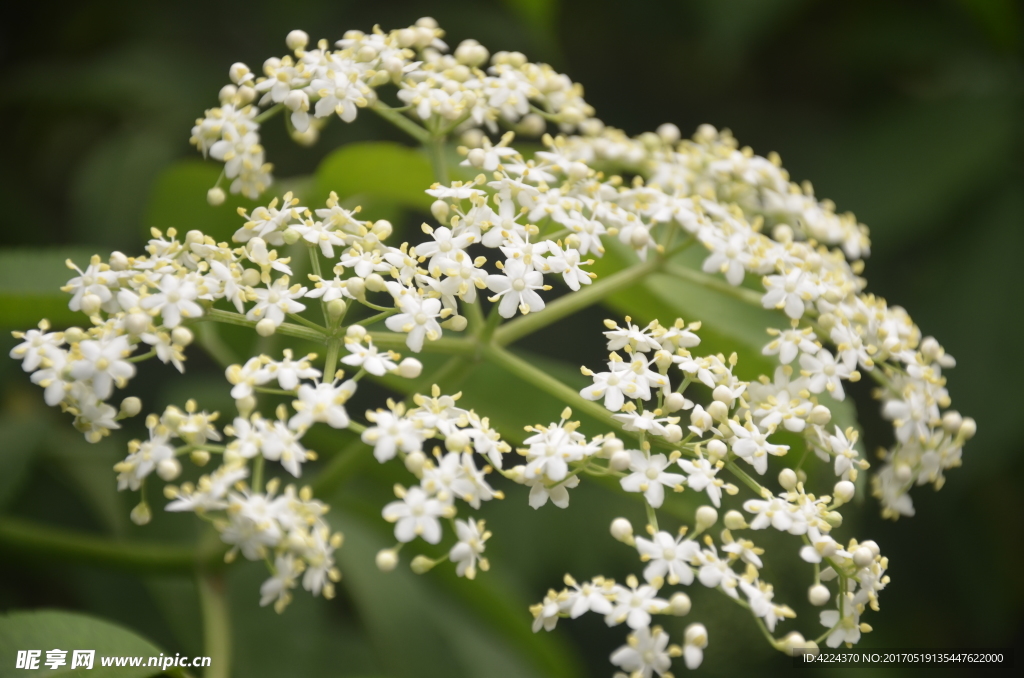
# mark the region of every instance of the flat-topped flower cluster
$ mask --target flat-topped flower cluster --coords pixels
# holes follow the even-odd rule
[[[197,231],[154,230],[142,256],[96,256],[63,287],[89,324],[54,332],[44,320],[11,351],[52,406],[61,406],[90,441],[97,441],[143,409],[137,398],[114,399],[136,374],[136,362],[154,357],[182,371],[196,322],[222,322],[319,343],[326,355],[258,355],[224,367],[237,413],[224,429],[194,402],[147,417],[148,439],[134,441],[116,470],[119,489],[142,493],[132,519],[149,521],[146,482],[178,482],[185,456],[200,467],[219,455],[220,466],[192,482],[164,486],[169,511],[192,511],[211,522],[234,554],[269,563],[261,601],[282,610],[299,582],[312,593],[330,596],[339,575],[332,556],[342,539],[325,522],[327,507],[307,489],[264,478],[268,461],[296,479],[317,455],[301,442],[312,425],[352,430],[382,463],[398,458],[415,477],[382,512],[398,542],[376,556],[381,570],[394,569],[404,545],[419,538],[435,546],[445,538],[445,519],[455,539],[445,558],[413,557],[411,568],[423,573],[447,559],[467,578],[489,567],[483,548],[491,535],[479,518],[456,519],[458,500],[474,509],[501,495],[486,479],[494,471],[530,488],[529,505],[565,507],[583,475],[611,476],[647,507],[646,538],[621,518],[611,527],[614,537],[636,549],[646,569],[622,585],[601,577],[550,593],[533,611],[536,630],[591,610],[634,631],[611,660],[630,675],[666,674],[675,655],[691,668],[700,664],[709,632],[693,623],[677,647],[650,615],[689,613],[689,597],[661,589],[699,581],[747,607],[779,650],[816,645],[796,632],[776,640],[775,626],[795,614],[760,576],[764,551],[740,532],[770,528],[799,537],[799,555],[814,567],[809,601],[836,606],[820,616],[828,646],[856,642],[866,626],[859,618],[887,582],[886,561],[873,541],[839,541],[832,536],[867,464],[855,427],[837,425],[833,405],[846,397],[847,383],[870,377],[895,437],[870,481],[886,517],[914,514],[909,489],[929,482],[939,489],[977,427],[950,408],[943,371],[956,364],[933,337],[925,337],[904,310],[866,292],[863,259],[871,250],[866,227],[791,180],[775,153],[763,158],[707,124],[686,141],[671,123],[634,138],[603,124],[582,98],[582,88],[546,65],[464,40],[450,56],[433,19],[400,30],[347,33],[333,48],[294,30],[286,39],[292,54],[264,62],[262,76],[236,63],[215,107],[193,129],[192,144],[223,164],[230,190],[256,199],[273,183],[259,135],[260,125],[279,113],[296,141],[310,143],[333,116],[350,123],[366,107],[407,132],[433,152],[438,183],[425,187],[434,220],[414,242],[388,243],[396,229],[388,221],[361,219],[359,207],[334,194],[319,206],[289,192],[247,212],[229,244]],[[657,269],[779,313],[762,352],[779,362],[773,373],[748,382],[735,376],[738,357],[698,353],[700,322],[606,323],[608,363],[582,372],[593,381],[577,394],[504,348],[504,337],[525,335]],[[530,427],[524,440],[493,429],[488,418],[460,405],[460,394],[442,395],[450,368],[488,359],[607,424],[608,430],[588,438],[566,408],[558,422]],[[349,406],[362,378],[419,378],[423,365],[394,351],[451,353],[431,392],[353,418]],[[816,495],[776,433],[797,434],[835,478]],[[657,510],[684,488],[705,495],[707,502],[677,534],[659,528]],[[606,283],[586,268],[611,250],[629,266]],[[459,180],[446,176],[442,145],[449,135],[461,136]],[[717,540],[711,529],[740,486],[755,493],[725,514]],[[708,251],[698,271],[676,255],[698,242]],[[513,145],[517,134],[542,138],[543,150],[524,155]],[[550,304],[554,285],[565,287],[567,301]],[[219,182],[207,195],[213,205],[225,199]],[[506,464],[514,441],[524,463]],[[778,476],[774,491],[755,478]],[[396,105],[383,102],[384,87],[392,88]],[[309,274],[292,258],[309,255]],[[559,126],[560,136],[543,134],[548,122]]]

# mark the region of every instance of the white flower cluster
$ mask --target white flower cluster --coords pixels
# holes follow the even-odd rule
[[[493,489],[485,478],[494,468],[502,468],[502,455],[512,450],[490,426],[488,419],[457,406],[461,393],[450,396],[442,394],[435,384],[430,397],[418,394],[412,399],[416,406],[407,410],[403,403],[388,402],[388,409],[367,412],[367,419],[374,424],[363,432],[362,440],[372,446],[375,458],[382,464],[397,456],[421,482],[408,488],[396,485],[395,492],[398,499],[384,507],[382,514],[386,520],[395,524],[394,533],[398,545],[377,554],[377,565],[387,572],[398,564],[398,551],[407,543],[421,537],[427,544],[438,544],[442,538],[441,518],[450,520],[458,542],[449,551],[448,558],[455,563],[458,576],[475,577],[478,568],[486,571],[490,564],[481,555],[491,533],[484,530],[484,522],[471,518],[467,521],[453,519],[457,515],[456,498],[478,510],[484,501],[503,498],[502,492]],[[441,561],[419,555],[412,560],[412,568],[418,573],[426,572]],[[444,453],[439,445],[434,447],[431,460],[425,453],[425,445],[431,438],[443,441]],[[479,468],[475,453],[491,463]]]
[[[442,39],[444,33],[433,19],[422,18],[413,26],[385,33],[376,27],[373,32],[348,31],[332,50],[327,40],[320,40],[315,48],[307,49],[310,37],[302,31],[291,31],[285,41],[294,54],[267,59],[259,77],[243,63],[233,64],[228,72],[232,83],[220,90],[220,106],[208,110],[192,129],[191,143],[203,153],[225,164],[223,177],[231,181],[230,191],[255,199],[270,185],[272,165],[266,162],[259,134],[260,121],[280,110],[288,110],[287,123],[292,136],[301,143],[314,143],[322,126],[335,116],[346,122],[355,121],[360,108],[370,108],[385,114],[409,112],[430,129],[460,130],[482,126],[497,132],[499,122],[539,136],[549,119],[569,131],[590,118],[594,110],[582,99],[582,87],[545,64],[529,63],[520,52],[499,52],[493,55],[475,40],[464,40],[451,55]],[[394,109],[381,102],[376,89],[393,85],[402,106]],[[216,186],[209,195],[213,202],[223,202],[224,191]]]
[[[854,498],[857,470],[868,467],[852,447],[857,435],[854,429],[827,431],[832,412],[816,398],[826,385],[813,385],[814,373],[792,379],[788,366],[778,367],[774,382],[748,383],[735,377],[736,356],[698,356],[689,350],[699,345],[698,323],[687,325],[680,319],[668,328],[655,321],[642,328],[627,319],[624,327],[606,320],[608,348],[612,350],[607,373],[582,369],[595,382],[580,392],[586,400],[602,400],[623,433],[639,438],[639,449],[629,449],[612,433],[587,442],[567,410],[558,424],[530,429],[536,432],[521,451],[531,463],[508,474],[518,481],[534,484],[530,505],[539,506],[545,502],[533,500],[539,486],[563,508],[569,503],[566,489],[577,486],[581,475],[616,477],[625,492],[641,494],[648,512],[647,538],[634,537],[632,524],[621,518],[612,523],[613,537],[638,549],[646,585],[630,575],[626,587],[600,576],[581,586],[567,575],[567,589],[552,591],[533,609],[534,630],[554,628],[559,617],[575,618],[588,611],[603,614],[609,626],[625,623],[635,631],[627,645],[612,654],[612,662],[635,675],[666,675],[673,656],[683,656],[689,669],[700,665],[708,634],[701,624],[690,625],[681,648],[669,646],[664,630],[650,626],[653,614],[687,615],[692,605],[686,593],[663,594],[662,587],[699,584],[719,591],[751,611],[779,650],[814,649],[818,643],[796,632],[776,640],[773,635],[780,621],[797,616],[789,606],[775,602],[773,586],[761,578],[764,550],[734,532],[769,528],[800,537],[799,556],[814,567],[815,577],[808,596],[815,606],[835,600],[838,609],[821,613],[821,621],[828,629],[821,639],[831,647],[854,642],[870,627],[859,620],[866,607],[878,610],[877,594],[888,584],[887,562],[874,542],[851,540],[844,549],[829,533],[843,522],[837,509]],[[781,492],[775,494],[742,470],[739,460],[764,476],[770,457],[784,457],[790,448],[768,440],[780,427],[803,436],[808,446],[830,463],[837,479],[831,495],[817,496],[806,491],[802,462],[778,473]],[[705,492],[710,503],[697,509],[692,526],[684,525],[676,535],[658,528],[657,510],[666,502],[666,490]],[[718,476],[724,470],[750,487],[756,496],[741,503],[751,522],[739,510],[728,510],[717,544],[708,530],[718,522],[725,495],[738,495],[741,489]],[[704,385],[711,393],[706,408],[693,400],[708,400],[688,391],[691,385]],[[685,432],[674,413],[688,410],[690,423]],[[840,580],[834,593],[821,582]],[[651,452],[655,445],[670,454]],[[672,373],[680,374],[674,388]]]

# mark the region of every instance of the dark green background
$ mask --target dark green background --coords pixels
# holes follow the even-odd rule
[[[760,155],[777,150],[791,173],[870,226],[875,247],[866,270],[869,289],[908,309],[925,334],[934,334],[959,361],[948,382],[955,407],[978,420],[979,432],[940,494],[924,487],[913,493],[919,516],[887,524],[869,502],[856,534],[876,539],[891,560],[889,585],[865,647],[1006,647],[1021,637],[1022,521],[1020,277],[1024,239],[1022,10],[1011,0],[908,1],[718,0],[625,3],[605,0],[374,3],[309,1],[34,3],[0,25],[0,130],[0,241],[6,247],[68,246],[87,252],[139,251],[153,222],[188,228],[189,215],[174,214],[174,203],[153,206],[153,188],[168,165],[197,156],[187,144],[190,125],[215,99],[231,62],[241,59],[257,70],[267,56],[284,53],[283,36],[293,27],[334,40],[349,28],[398,27],[430,14],[448,30],[451,46],[470,36],[492,49],[521,49],[533,60],[546,60],[582,84],[601,119],[634,134],[674,121],[686,135],[703,122],[729,128]],[[569,511],[526,509],[522,491],[486,512],[495,531],[491,575],[511,602],[508,615],[474,611],[476,587],[451,587],[444,577],[364,573],[371,551],[385,543],[388,528],[375,516],[393,479],[385,470],[371,469],[330,501],[343,511],[335,520],[350,536],[343,568],[348,584],[334,603],[312,602],[303,593],[283,617],[256,608],[260,566],[237,566],[228,582],[235,605],[237,675],[524,676],[521,669],[480,665],[475,656],[497,657],[475,643],[459,648],[432,623],[459,629],[483,628],[531,673],[528,640],[507,641],[530,622],[525,609],[567,572],[620,576],[636,566],[628,551],[605,537],[608,519],[622,512],[640,520],[637,508],[592,485],[576,491]],[[125,524],[129,499],[114,494],[110,463],[123,452],[124,436],[94,448],[80,444],[67,419],[43,408],[40,394],[11,360],[0,361],[3,399],[0,510],[64,526],[134,538],[189,537],[194,527],[187,516],[160,516],[143,531]],[[150,579],[0,553],[0,609],[48,606],[90,611],[136,629],[171,651],[200,653],[194,593],[189,580]],[[708,624],[712,638],[703,673],[727,675],[749,666],[784,674],[794,669],[767,650],[750,621],[713,597],[695,594],[695,618]],[[553,638],[538,639],[549,674],[609,675],[607,656],[626,634],[594,618],[560,625]],[[297,148],[272,124],[264,139],[279,177],[307,174],[336,145],[359,139],[405,139],[367,113],[353,125],[332,124],[314,149]],[[137,387],[150,403],[178,402],[204,388],[223,390],[216,366],[199,353],[184,380],[162,381],[168,372],[146,364]],[[865,387],[855,393],[870,450],[890,440]],[[579,328],[596,335],[596,310],[526,343],[538,350]],[[800,605],[803,588],[783,585],[808,573],[772,572],[783,600]],[[597,364],[601,346],[586,343],[558,357]],[[9,307],[0,309],[0,325],[10,326]],[[26,261],[20,250],[2,256]]]

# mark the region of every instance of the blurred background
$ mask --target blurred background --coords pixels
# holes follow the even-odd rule
[[[402,27],[427,14],[438,19],[453,47],[466,38],[548,62],[586,87],[586,97],[606,123],[636,134],[673,121],[687,136],[702,122],[726,128],[761,155],[777,150],[795,180],[804,180],[872,228],[873,252],[866,269],[870,290],[907,309],[925,334],[934,334],[959,362],[948,378],[954,408],[977,419],[979,431],[939,495],[926,486],[913,493],[918,516],[885,523],[870,499],[842,535],[874,538],[889,557],[891,579],[863,647],[978,648],[1011,646],[1021,638],[1024,456],[1021,447],[1020,267],[1024,241],[1022,8],[1011,0],[698,0],[615,2],[610,0],[400,1],[381,3],[319,0],[208,2],[29,2],[0,26],[0,127],[7,133],[0,154],[0,351],[14,346],[8,330],[30,328],[43,314],[67,324],[63,257],[141,251],[150,227],[204,228],[225,237],[235,226],[233,204],[214,212],[204,197],[220,169],[199,160],[187,140],[193,120],[214,104],[231,62],[242,60],[257,70],[267,56],[285,54],[284,35],[294,27],[334,41],[350,28]],[[597,616],[561,623],[553,634],[531,635],[527,608],[569,572],[583,579],[601,573],[619,578],[636,569],[635,554],[606,536],[609,521],[619,514],[642,520],[642,508],[587,480],[573,493],[570,510],[529,510],[521,490],[481,512],[496,535],[488,545],[493,570],[470,583],[445,574],[376,573],[371,556],[391,539],[379,512],[401,470],[367,465],[332,497],[331,523],[346,533],[339,597],[330,603],[301,594],[283,616],[257,606],[262,564],[244,563],[230,569],[227,584],[234,618],[235,676],[610,676],[609,654],[625,637],[624,627],[608,630]],[[124,540],[195,540],[198,520],[160,514],[144,529],[126,521],[133,498],[117,495],[111,468],[137,430],[130,428],[98,445],[88,446],[10,359],[0,359],[0,514]],[[141,575],[34,556],[0,543],[0,611],[46,607],[88,612],[134,629],[168,653],[203,654],[195,586],[188,577]],[[685,621],[704,621],[712,640],[700,673],[725,676],[750,667],[780,676],[794,669],[768,648],[745,612],[694,589],[694,613],[671,628],[677,642]],[[152,412],[202,391],[204,407],[229,409],[230,403],[217,359],[195,349],[182,379],[160,364],[144,364],[132,387]],[[337,145],[368,139],[407,140],[366,113],[354,125],[330,124],[315,148],[294,146],[279,125],[266,125],[264,140],[278,178],[308,176]],[[555,418],[561,406],[514,384],[495,391],[493,375],[478,369],[463,386],[483,412],[513,427]],[[553,355],[549,346],[578,331],[598,338],[600,318],[629,307],[621,296],[610,310],[593,309],[524,342],[523,349],[547,352],[554,372],[602,360],[600,341],[583,342]],[[806,566],[796,561],[764,573],[801,615],[805,632],[818,624],[805,599]],[[868,451],[888,444],[891,435],[865,385],[853,393]],[[327,458],[346,440],[326,437],[310,444]],[[249,335],[223,335],[230,349],[247,356]],[[418,224],[415,204],[399,222]],[[725,331],[715,345],[733,347]]]

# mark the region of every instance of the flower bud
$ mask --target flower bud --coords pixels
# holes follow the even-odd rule
[[[742,513],[735,510],[729,510],[724,517],[724,523],[727,529],[732,530],[737,530],[746,528],[748,526]]]
[[[684,632],[684,640],[685,644],[701,648],[707,647],[708,641],[706,628],[703,624],[695,623],[689,625]]]
[[[838,501],[842,503],[847,503],[853,499],[856,489],[854,483],[847,480],[843,480],[836,483],[833,489],[833,497]]]
[[[390,572],[394,570],[398,563],[398,553],[393,549],[381,549],[376,555],[375,561],[377,568],[383,572]]]
[[[664,350],[660,350],[654,353],[654,361],[657,367],[663,372],[667,371],[673,362],[673,358],[672,354]]]
[[[289,227],[282,234],[282,238],[286,245],[293,245],[301,239],[301,235],[297,229]]]
[[[218,94],[218,98],[222,105],[230,104],[237,97],[238,89],[236,86],[228,84],[222,87]]]
[[[450,206],[446,201],[439,199],[433,202],[430,209],[432,214],[437,221],[441,223],[447,223],[448,217],[450,213]]]
[[[334,299],[329,302],[326,305],[329,321],[333,324],[338,323],[345,314],[347,310],[347,303],[342,299]]]
[[[193,342],[194,338],[192,331],[187,328],[178,326],[171,333],[172,342],[181,347],[187,347]]]
[[[972,417],[964,418],[957,436],[964,440],[968,440],[974,437],[977,430],[977,426],[975,421]]]
[[[706,447],[710,461],[714,463],[726,457],[728,449],[724,442],[718,439],[714,439],[709,441]]]
[[[207,201],[210,206],[220,206],[225,202],[226,196],[224,190],[219,187],[213,187],[208,190],[207,195]]]
[[[476,168],[482,168],[486,160],[486,153],[484,149],[480,148],[476,148],[469,151],[467,155],[467,160],[469,161],[470,165]]]
[[[307,33],[301,30],[291,30],[286,37],[286,44],[289,49],[297,51],[302,49],[309,43],[309,37]]]
[[[808,654],[817,655],[819,651],[817,645],[812,641],[808,641],[798,632],[795,631],[788,634],[778,642],[778,648],[790,656],[797,656],[801,654]]]
[[[99,312],[102,304],[101,298],[97,295],[89,293],[82,296],[80,310],[87,315],[92,316]]]
[[[469,39],[461,42],[454,52],[455,59],[461,64],[472,67],[478,67],[485,63],[490,56],[488,50],[475,40]]]
[[[681,410],[685,405],[686,399],[681,393],[673,392],[666,397],[664,403],[664,409],[670,413]]]
[[[366,328],[361,325],[351,325],[346,330],[346,337],[361,341],[366,336],[367,332]]]
[[[813,424],[821,426],[828,424],[831,419],[831,413],[829,409],[822,405],[816,405],[811,411],[808,416],[808,421]]]
[[[256,89],[247,85],[239,87],[237,97],[238,103],[242,105],[250,103],[256,96]]]
[[[405,457],[405,465],[408,471],[418,478],[422,476],[422,470],[426,462],[426,457],[423,452],[418,450],[410,453]]]
[[[464,452],[470,443],[470,439],[468,435],[461,431],[456,431],[445,438],[445,446],[448,451],[453,452]]]
[[[772,228],[772,235],[773,239],[782,244],[787,244],[792,242],[794,238],[793,228],[786,224],[779,224]]]
[[[718,519],[718,513],[716,509],[710,506],[705,505],[700,507],[696,512],[695,521],[698,530],[704,530],[714,525]]]
[[[855,565],[860,568],[866,567],[872,563],[874,559],[874,555],[870,549],[860,545],[852,554]]]
[[[778,480],[780,485],[786,490],[790,491],[795,489],[798,481],[796,472],[789,468],[785,468],[779,473]]]
[[[460,140],[463,145],[469,148],[474,148],[482,146],[482,140],[484,136],[483,132],[477,128],[471,128],[462,134]]]
[[[113,270],[120,271],[126,270],[129,266],[128,257],[118,250],[111,253],[109,260],[109,265]]]
[[[142,404],[141,400],[137,397],[128,397],[121,401],[119,412],[120,416],[125,417],[133,417],[139,414],[141,410]]]
[[[256,406],[256,398],[250,395],[243,398],[237,399],[235,402],[236,408],[242,418],[248,418]]]
[[[633,543],[633,529],[631,524],[627,519],[619,517],[613,520],[610,527],[610,532],[615,540],[628,544]]]
[[[874,557],[880,555],[880,549],[875,541],[871,540],[866,540],[860,543],[860,547],[866,548],[870,550]]]
[[[148,314],[141,312],[129,313],[125,318],[125,327],[130,334],[138,336],[146,332],[150,329],[151,322],[151,318]]]
[[[912,468],[907,464],[902,462],[895,465],[894,470],[894,475],[896,479],[903,483],[905,483],[911,480],[913,473]]]
[[[468,321],[464,316],[454,315],[447,320],[441,323],[442,327],[455,331],[464,331],[468,325]]]
[[[399,362],[398,371],[399,376],[409,379],[414,379],[420,376],[423,367],[420,361],[412,357],[408,357]]]
[[[690,612],[692,606],[690,598],[684,592],[678,592],[673,594],[669,601],[669,607],[668,612],[676,616],[684,616]]]
[[[666,431],[664,438],[670,443],[676,443],[683,439],[683,430],[678,424],[670,424],[665,427]]]
[[[728,418],[729,414],[729,408],[723,401],[716,400],[708,406],[707,411],[713,419],[724,423]]]
[[[206,465],[210,459],[210,453],[204,450],[195,450],[190,453],[190,460],[197,466],[201,467]]]
[[[629,466],[631,461],[629,453],[624,450],[619,450],[610,456],[609,464],[609,468],[616,471],[625,471]]]
[[[810,587],[808,591],[808,598],[812,605],[818,606],[822,606],[828,603],[831,597],[829,589],[825,586],[821,584],[817,584]]]
[[[436,564],[435,561],[422,555],[419,555],[414,558],[410,564],[410,567],[413,572],[417,574],[423,574],[430,571]]]
[[[635,249],[640,250],[647,246],[650,242],[650,235],[646,228],[642,227],[637,227],[632,230],[629,241],[631,246]]]
[[[364,299],[366,287],[363,279],[356,277],[346,279],[346,289],[351,295],[357,299]]]
[[[656,132],[663,142],[670,144],[676,144],[681,138],[681,133],[678,127],[671,123],[664,123],[657,128]]]
[[[605,127],[603,122],[596,118],[591,118],[580,122],[579,129],[583,135],[593,137],[600,135]]]
[[[616,453],[624,450],[624,444],[620,439],[613,437],[608,437],[602,443],[601,448],[597,454],[598,457],[607,459],[611,459],[614,455]]]
[[[134,524],[141,526],[147,524],[151,521],[152,515],[151,509],[145,501],[141,502],[133,508],[130,514],[130,518]]]
[[[255,287],[259,285],[261,281],[260,278],[260,270],[253,268],[247,268],[243,270],[241,278],[244,285],[251,287]]]
[[[64,331],[64,337],[67,343],[72,344],[78,343],[88,338],[88,336],[80,327],[71,327]]]
[[[372,273],[364,279],[366,288],[372,292],[384,292],[387,288],[384,280],[378,273]]]
[[[690,415],[691,425],[703,432],[708,431],[713,425],[713,420],[710,414],[704,410],[702,406],[696,405]]]
[[[959,431],[963,422],[963,418],[960,413],[954,410],[951,410],[944,413],[942,417],[942,425],[945,431],[955,436]]]
[[[175,480],[180,474],[182,470],[180,462],[175,458],[170,458],[159,461],[156,468],[157,473],[161,479],[167,482]]]
[[[269,319],[265,318],[256,323],[256,331],[260,336],[267,337],[271,336],[276,332],[277,326]]]
[[[535,113],[529,113],[521,119],[516,127],[517,134],[527,137],[539,137],[546,131],[547,124],[543,117]]]
[[[315,126],[311,125],[304,131],[293,130],[290,134],[292,140],[302,146],[309,147],[315,145],[319,137],[319,129]]]

